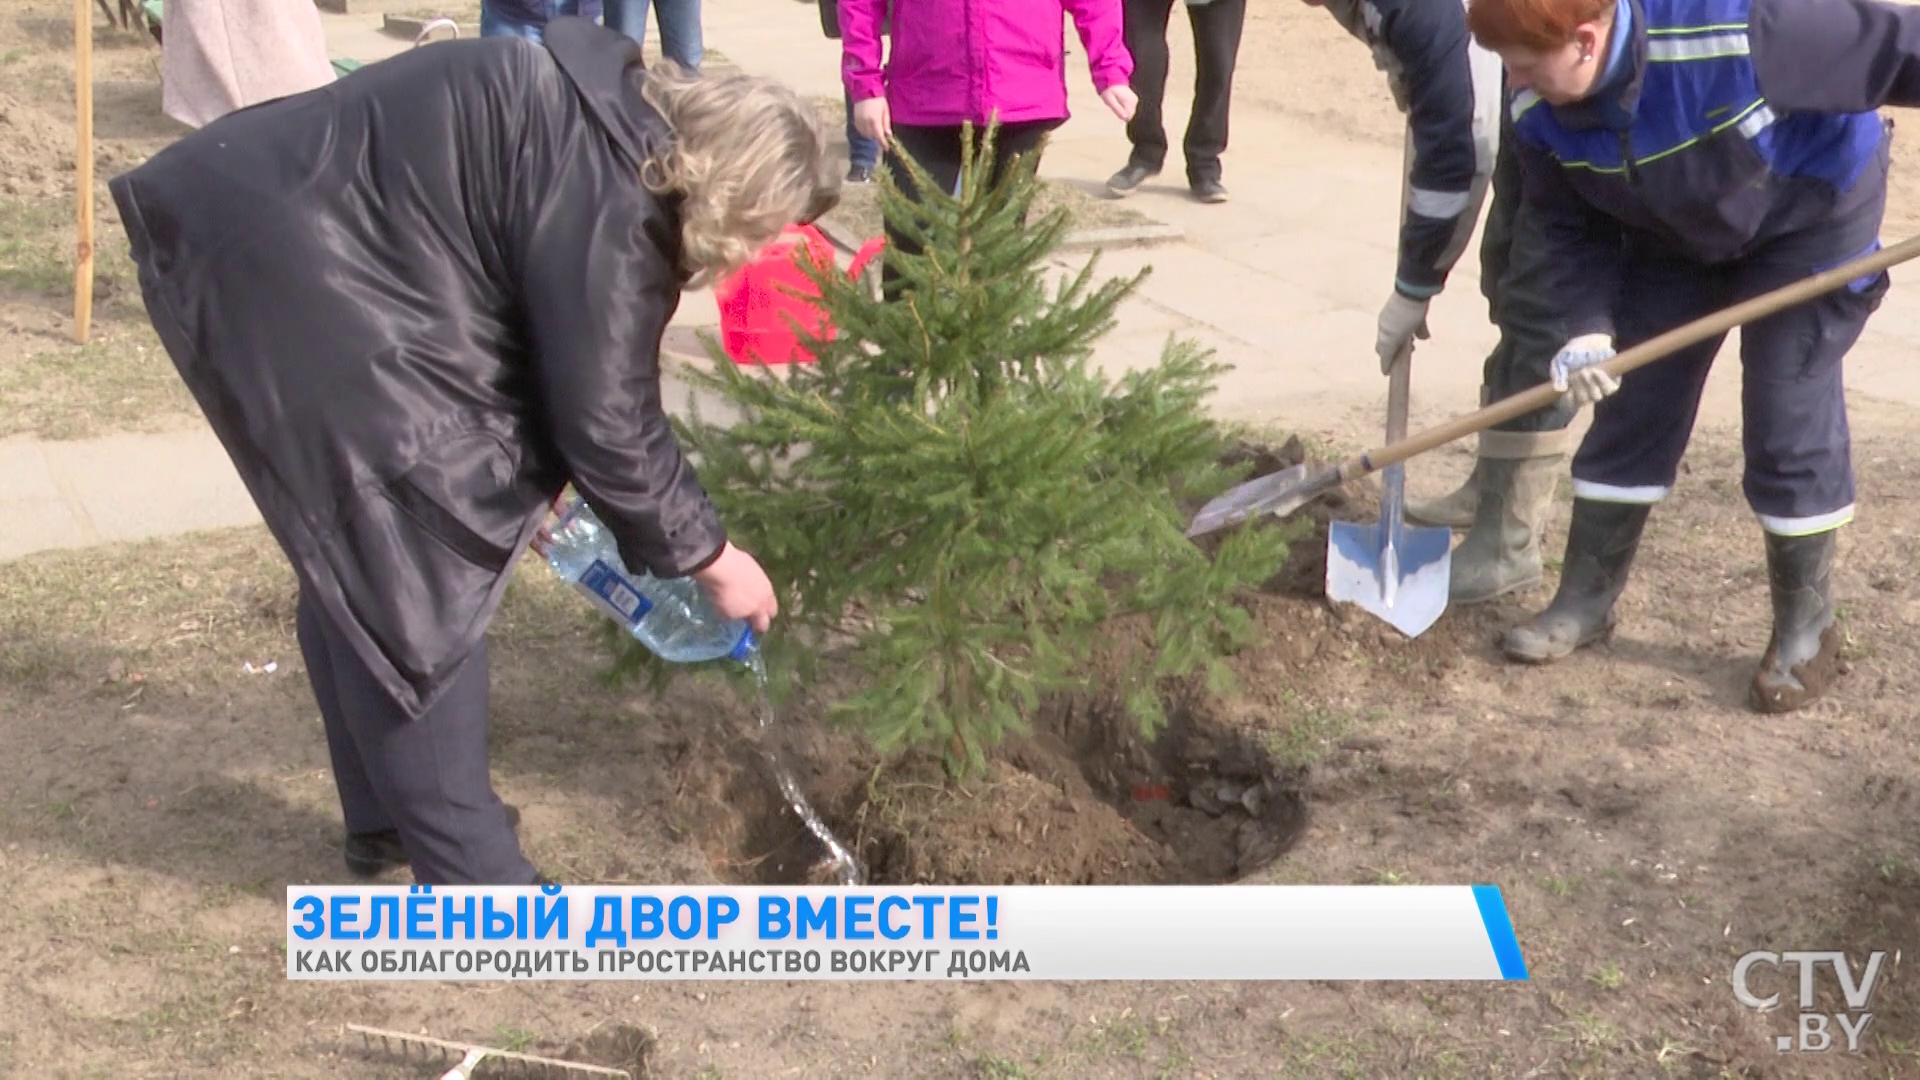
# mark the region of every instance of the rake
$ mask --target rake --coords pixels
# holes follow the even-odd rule
[[[476,1080],[480,1077],[513,1077],[525,1080],[558,1078],[597,1078],[634,1080],[632,1074],[625,1070],[530,1055],[473,1044],[467,1044],[348,1023],[347,1031],[360,1035],[366,1050],[402,1061],[444,1068],[453,1063],[440,1080]]]

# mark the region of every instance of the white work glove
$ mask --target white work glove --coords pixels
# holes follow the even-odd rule
[[[1391,293],[1379,316],[1376,349],[1380,358],[1382,375],[1390,374],[1392,368],[1401,355],[1410,348],[1415,337],[1425,340],[1430,336],[1426,323],[1430,300],[1408,297],[1397,289]]]
[[[1574,338],[1565,343],[1551,363],[1552,384],[1557,391],[1569,393],[1578,407],[1590,406],[1619,390],[1619,380],[1596,366],[1616,355],[1611,336],[1604,334],[1589,334]]]

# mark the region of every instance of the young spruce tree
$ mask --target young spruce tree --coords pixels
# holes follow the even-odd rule
[[[695,410],[678,427],[733,537],[764,564],[782,598],[782,618],[765,644],[770,668],[809,677],[819,641],[848,635],[857,682],[832,708],[886,750],[918,746],[943,753],[951,772],[968,772],[1050,692],[1089,690],[1090,661],[1115,616],[1142,612],[1152,625],[1151,654],[1116,691],[1148,736],[1164,721],[1158,682],[1202,670],[1216,691],[1227,686],[1224,658],[1251,641],[1252,622],[1234,594],[1271,576],[1287,554],[1284,530],[1236,529],[1210,557],[1183,535],[1191,508],[1244,477],[1221,466],[1226,438],[1203,408],[1220,368],[1189,343],[1170,342],[1157,365],[1112,382],[1089,364],[1094,344],[1114,326],[1114,311],[1146,275],[1096,284],[1094,263],[1050,287],[1047,260],[1070,225],[1064,208],[1034,219],[1030,211],[1041,184],[1030,166],[1011,169],[998,185],[988,185],[992,130],[968,157],[958,195],[944,194],[910,161],[921,200],[908,201],[884,175],[877,190],[884,217],[923,248],[920,255],[887,254],[904,287],[893,303],[833,266],[813,271],[837,336],[811,343],[818,361],[775,379],[734,364],[714,345],[712,371],[691,374],[699,391],[720,397],[738,417],[709,423]],[[629,641],[624,666],[659,669]]]

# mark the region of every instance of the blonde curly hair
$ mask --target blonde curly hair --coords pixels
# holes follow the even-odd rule
[[[643,167],[640,179],[651,192],[682,195],[683,264],[696,288],[725,277],[747,263],[788,224],[812,221],[838,203],[839,184],[818,110],[789,87],[774,80],[744,75],[698,76],[665,59],[644,74],[640,92],[676,133],[672,145]]]

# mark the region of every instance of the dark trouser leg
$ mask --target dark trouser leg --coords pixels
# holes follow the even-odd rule
[[[894,125],[893,140],[885,152],[885,162],[893,182],[908,200],[920,200],[918,182],[901,159],[903,153],[919,165],[942,190],[951,191],[959,178],[962,162],[962,129],[958,127],[915,127]],[[905,284],[898,270],[898,257],[918,255],[921,251],[920,244],[898,231],[890,221],[885,227],[886,255],[882,258],[882,296],[889,302],[897,300]]]
[[[1231,91],[1246,12],[1246,0],[1212,0],[1207,4],[1188,8],[1196,51],[1195,97],[1183,146],[1189,184],[1220,180],[1222,173],[1221,157],[1228,145]]]
[[[1747,326],[1743,331],[1743,439],[1746,461],[1744,490],[1765,531],[1778,535],[1801,535],[1837,528],[1852,519],[1855,489],[1850,457],[1850,436],[1843,384],[1842,358],[1859,336],[1871,309],[1864,296],[1842,292]]]
[[[993,186],[1002,182],[1016,161],[1024,161],[1029,168],[1037,172],[1044,142],[1048,134],[1060,125],[1058,121],[1037,121],[1002,125],[997,131],[992,172],[989,182]]]
[[[1501,529],[1508,534],[1496,546],[1517,556],[1520,565],[1505,570],[1488,567],[1489,578],[1475,585],[1476,572],[1461,572],[1461,555],[1455,554],[1457,603],[1492,598],[1537,579],[1535,538],[1549,506],[1560,466],[1570,445],[1564,433],[1577,411],[1564,397],[1559,403],[1501,423],[1480,437],[1475,469],[1460,489],[1431,500],[1408,500],[1407,515],[1417,523],[1456,528]],[[1481,405],[1491,404],[1549,381],[1551,360],[1568,338],[1565,322],[1545,288],[1553,270],[1537,217],[1521,208],[1517,159],[1512,150],[1511,117],[1505,119],[1481,248],[1482,287],[1500,338],[1484,363]],[[1527,490],[1507,492],[1506,502],[1481,518],[1482,493],[1512,482]],[[1496,558],[1491,546],[1482,554]]]
[[[1745,494],[1766,531],[1780,535],[1800,535],[1837,527],[1851,517],[1854,490],[1842,363],[1890,286],[1885,272],[1748,324],[1742,331],[1744,449],[1746,456]],[[1868,254],[1877,246],[1880,217],[1878,202],[1855,217],[1778,241],[1746,261],[1737,273],[1738,300],[1757,295]]]
[[[1559,404],[1507,421],[1480,435],[1475,469],[1461,495],[1448,498],[1432,509],[1436,518],[1455,510],[1470,523],[1469,532],[1453,555],[1449,597],[1457,604],[1482,603],[1538,583],[1543,573],[1538,539],[1555,494],[1569,445],[1566,429],[1576,411],[1564,397]],[[1545,292],[1546,270],[1545,246],[1535,214],[1516,208],[1508,224],[1505,272],[1493,304],[1501,337],[1484,367],[1482,397],[1489,404],[1550,381],[1550,361],[1567,339],[1564,321]],[[1511,191],[1495,197],[1516,198]]]
[[[1163,104],[1170,62],[1167,32],[1172,7],[1178,0],[1123,0],[1125,42],[1135,64],[1129,84],[1139,100],[1135,113],[1127,124],[1126,133],[1132,147],[1129,163],[1156,173],[1163,168],[1168,147],[1163,115]]]
[[[894,126],[894,141],[886,154],[890,174],[903,195],[916,202],[920,197],[916,182],[900,156],[903,151],[915,161],[944,192],[955,192],[962,174],[963,128],[959,126],[922,127]],[[1026,158],[1037,168],[1037,156],[1047,133],[1059,125],[1056,121],[1009,123],[996,128],[994,155],[989,184],[999,183],[1016,158]],[[882,295],[887,301],[897,300],[905,286],[894,257],[882,258]],[[888,255],[918,255],[922,251],[917,243],[888,224],[885,230]],[[976,129],[974,136],[975,153],[985,131]]]
[[[1559,588],[1549,608],[1511,630],[1504,645],[1510,658],[1531,663],[1551,662],[1604,637],[1614,624],[1613,608],[1624,587],[1649,510],[1671,490],[1692,429],[1705,381],[1724,336],[1708,340],[1622,377],[1619,391],[1596,406],[1592,425],[1573,462],[1575,500]],[[1624,349],[1721,307],[1725,291],[1721,281],[1707,269],[1677,259],[1641,256],[1628,267],[1621,311],[1620,344]]]
[[[1884,272],[1744,327],[1742,336],[1745,493],[1764,530],[1773,618],[1772,634],[1750,688],[1750,706],[1763,713],[1789,713],[1824,695],[1837,677],[1841,640],[1831,583],[1838,529],[1853,518],[1855,495],[1842,363],[1890,285]],[[1865,254],[1878,241],[1878,203],[1853,220],[1841,222],[1802,237],[1789,237],[1751,259],[1742,276],[1742,293],[1755,294]]]
[[[1490,404],[1549,381],[1551,361],[1569,337],[1565,322],[1546,287],[1555,271],[1537,214],[1524,211],[1510,112],[1504,109],[1500,148],[1495,160],[1490,207],[1481,250],[1483,290],[1489,294],[1490,314],[1500,331],[1500,340],[1483,368],[1484,402]],[[1520,432],[1560,431],[1568,427],[1577,411],[1564,398],[1560,404],[1501,423],[1496,430]]]
[[[295,613],[297,638],[322,718],[333,772],[347,831],[352,834],[369,835],[393,829],[393,822],[374,790],[346,724],[336,684],[336,669],[322,625],[326,617],[302,590]]]
[[[1669,495],[1690,436],[1704,382],[1723,339],[1723,335],[1684,349],[1659,362],[1626,374],[1618,392],[1596,405],[1593,423],[1574,457],[1572,468],[1575,496],[1609,502],[1653,505]]]
[[[486,645],[481,643],[433,709],[411,720],[386,693],[324,613],[303,603],[302,647],[317,684],[316,695],[333,746],[338,731],[343,744],[335,759],[357,760],[360,767],[335,774],[351,830],[359,831],[351,815],[365,814],[367,797],[387,814],[398,831],[416,880],[424,884],[527,884],[535,880],[535,869],[523,856],[506,809],[491,787],[488,756],[488,683]],[[314,662],[319,655],[328,678]]]
[[[1566,323],[1544,289],[1549,272],[1537,222],[1532,214],[1522,212],[1514,221],[1514,240],[1509,250],[1510,270],[1496,303],[1499,339],[1483,368],[1484,395],[1488,405],[1551,381],[1550,363],[1568,339]],[[1559,403],[1498,424],[1494,430],[1514,432],[1555,432],[1567,429],[1578,410],[1564,397]]]

